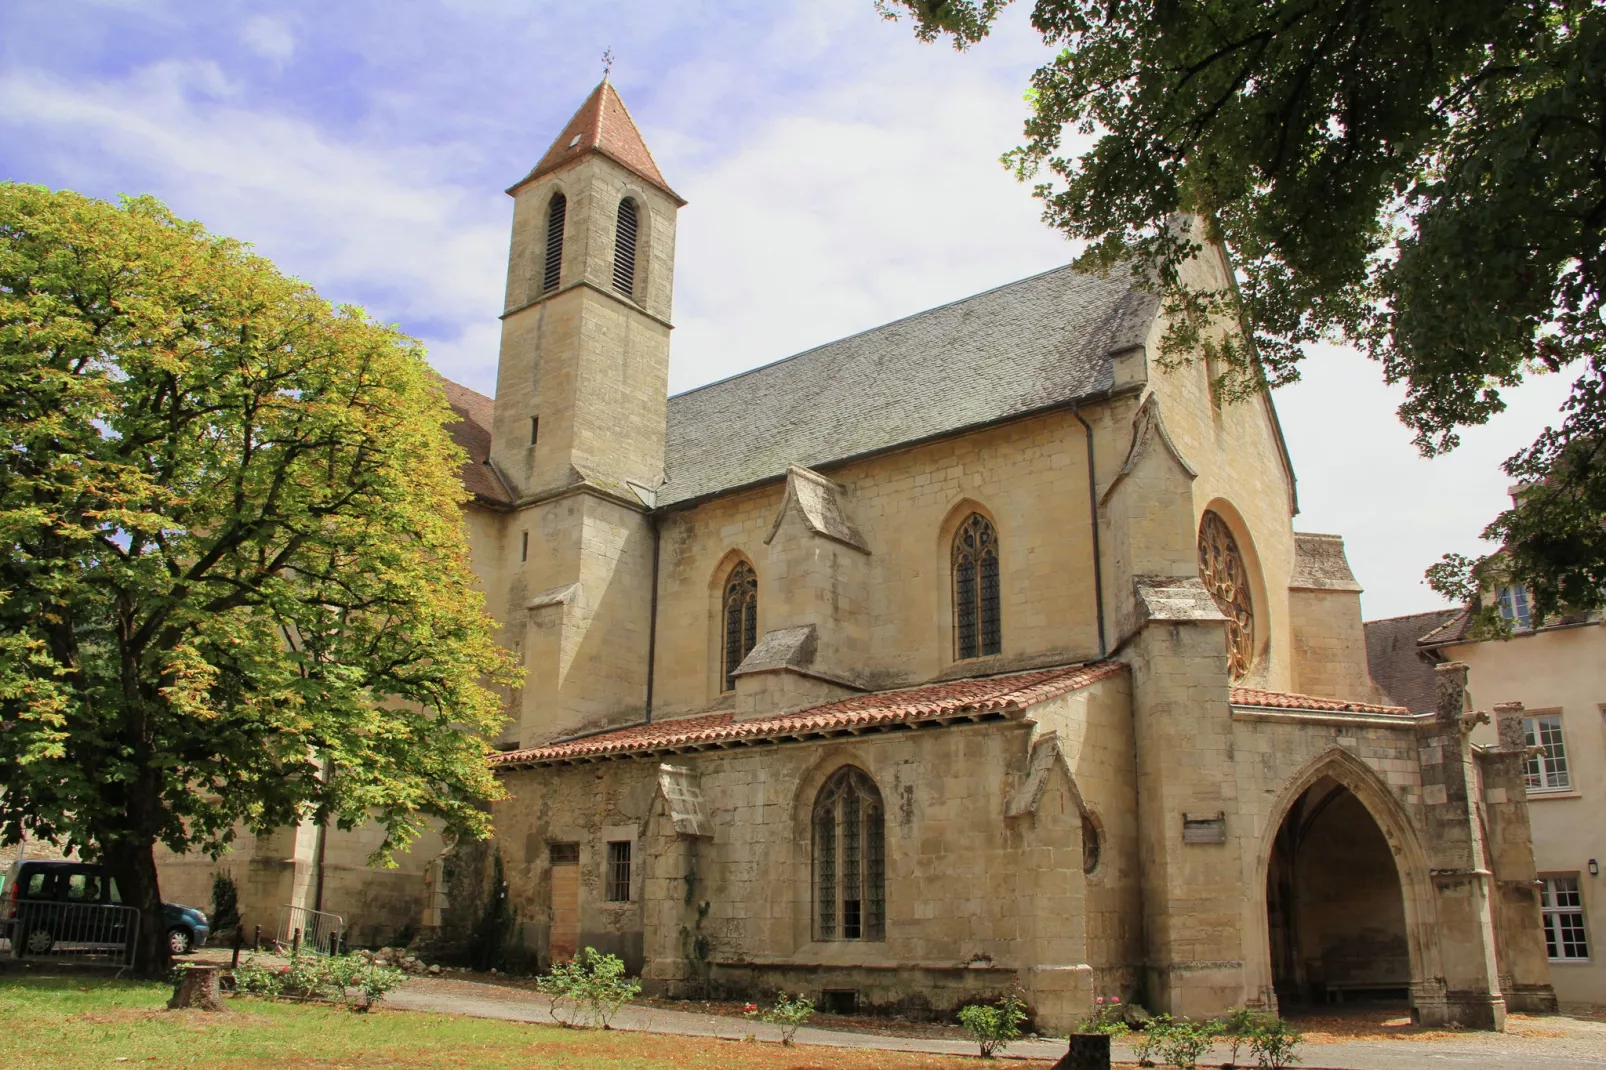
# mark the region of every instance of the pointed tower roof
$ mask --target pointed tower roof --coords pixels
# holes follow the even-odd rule
[[[578,160],[593,152],[599,152],[644,180],[667,193],[683,206],[686,202],[668,186],[622,100],[606,76],[576,112],[531,172],[507,191],[511,193],[529,182]]]

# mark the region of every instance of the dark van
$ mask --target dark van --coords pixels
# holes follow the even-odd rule
[[[93,910],[93,906],[122,905],[116,882],[99,864],[57,860],[20,860],[9,866],[0,882],[0,936],[10,940],[13,958],[48,955],[58,943],[97,946],[120,946],[128,942],[122,912]],[[173,954],[184,954],[203,946],[211,931],[205,913],[192,907],[163,903],[162,920]]]

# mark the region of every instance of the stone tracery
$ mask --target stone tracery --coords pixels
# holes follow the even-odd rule
[[[818,939],[877,940],[885,938],[884,812],[880,792],[867,774],[850,765],[836,772],[821,789],[814,808],[814,880]]]
[[[1248,572],[1233,534],[1221,516],[1213,511],[1206,511],[1200,523],[1198,548],[1200,577],[1222,613],[1227,617],[1227,644],[1230,677],[1235,680],[1246,675],[1254,655],[1254,615]]]
[[[732,571],[725,584],[723,603],[724,632],[723,653],[723,690],[735,690],[734,672],[757,642],[757,584],[756,575],[751,565],[741,561]]]

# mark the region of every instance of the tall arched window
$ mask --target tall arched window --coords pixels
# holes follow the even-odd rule
[[[546,293],[557,289],[560,279],[566,212],[566,197],[559,191],[552,196],[548,210],[542,292]]]
[[[1226,630],[1230,678],[1236,680],[1246,674],[1253,661],[1255,639],[1254,616],[1248,571],[1236,540],[1225,520],[1216,512],[1207,510],[1201,519],[1198,548],[1200,578],[1227,620]]]
[[[959,528],[954,539],[952,556],[955,646],[956,658],[961,660],[1000,653],[1001,633],[998,542],[993,526],[981,514],[971,514]]]
[[[742,562],[733,569],[725,584],[723,600],[724,625],[723,676],[723,690],[734,690],[735,684],[733,673],[757,642],[757,587],[756,574],[749,564]]]
[[[634,290],[638,231],[638,209],[634,199],[626,198],[619,203],[617,218],[615,252],[613,270],[613,285],[617,291],[627,296],[633,296]]]
[[[813,874],[818,940],[879,940],[885,938],[885,883],[884,812],[880,792],[867,774],[851,765],[835,772],[818,793],[813,813]]]

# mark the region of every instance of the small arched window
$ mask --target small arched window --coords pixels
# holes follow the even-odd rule
[[[724,628],[723,655],[723,690],[729,691],[735,688],[734,672],[757,642],[757,587],[756,574],[749,564],[742,562],[733,569],[725,584],[723,599]]]
[[[615,251],[613,270],[613,286],[620,293],[631,297],[634,293],[638,229],[638,210],[635,200],[626,197],[619,204],[617,216]]]
[[[818,794],[813,813],[813,879],[818,940],[880,940],[885,938],[885,868],[884,809],[879,791],[868,775],[854,767],[845,767],[832,775]]]
[[[557,289],[560,279],[566,212],[566,198],[559,192],[554,194],[549,204],[547,220],[544,267],[542,281],[542,292],[547,293]]]
[[[960,527],[955,536],[952,553],[955,645],[956,658],[961,660],[1000,653],[1001,633],[998,541],[992,524],[980,514],[971,514]]]

